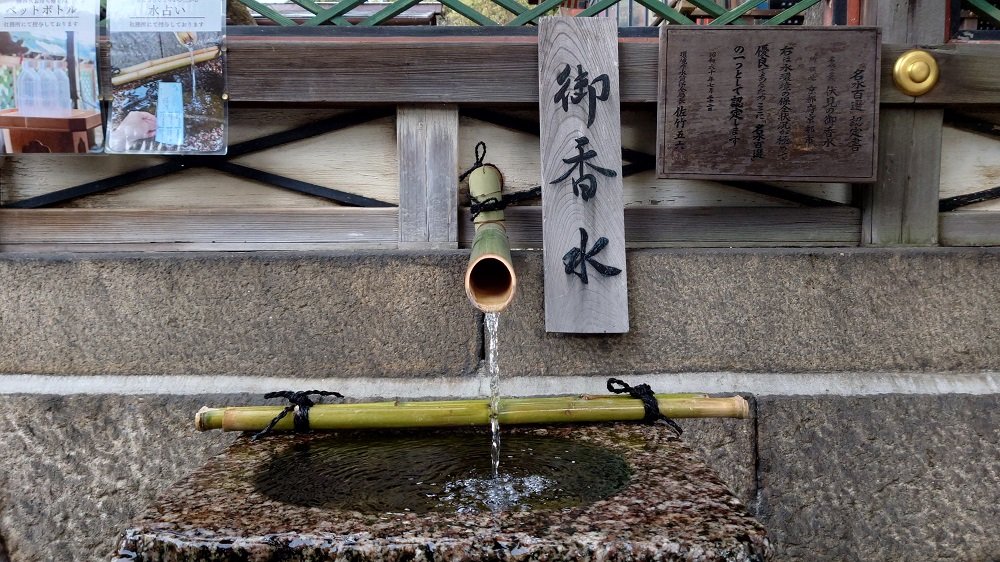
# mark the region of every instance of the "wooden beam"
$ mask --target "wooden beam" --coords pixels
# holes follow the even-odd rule
[[[397,112],[397,147],[399,163],[400,202],[399,207],[399,247],[407,249],[457,249],[458,233],[457,221],[458,189],[458,109],[453,105],[435,106],[400,106]]]
[[[642,206],[625,208],[625,229],[626,245],[631,248],[670,247],[760,247],[783,246],[808,247],[844,247],[857,246],[860,241],[860,210],[850,207],[821,208],[769,207],[675,207]],[[542,212],[540,206],[521,206],[506,208],[505,215],[512,249],[538,249],[542,247]],[[467,248],[472,243],[473,229],[468,210],[463,208],[461,215],[460,245]]]
[[[275,103],[370,104],[430,103],[535,104],[538,98],[537,69],[537,37],[520,32],[508,34],[447,35],[440,37],[389,35],[391,28],[375,36],[337,35],[345,30],[332,29],[327,36],[230,36],[228,51],[230,100],[252,104]],[[993,45],[943,44],[943,32],[934,41],[884,40],[881,104],[910,104],[995,105],[1000,94],[1000,79],[991,71],[1000,65],[1000,53]],[[622,103],[654,103],[657,92],[658,45],[655,35],[619,37],[619,61]],[[942,74],[939,86],[919,99],[903,95],[892,84],[891,67],[900,54],[919,42],[938,59]]]
[[[1000,246],[1000,212],[990,211],[957,211],[939,214],[940,226],[940,236],[942,244],[950,246]]]
[[[943,109],[883,108],[880,115],[881,123],[879,139],[879,173],[875,185],[858,187],[864,211],[862,238],[863,244],[877,246],[908,245],[930,246],[938,244],[938,227],[937,214],[939,194]],[[884,41],[915,43],[931,43],[943,41],[945,36],[946,5],[938,0],[913,0],[905,3],[894,0],[879,0],[875,13],[877,21],[866,21],[867,25],[881,25]]]
[[[395,248],[398,240],[398,211],[394,208],[364,209],[346,208],[268,209],[178,209],[150,210],[73,208],[64,209],[0,210],[0,250],[6,251],[29,247],[86,251],[98,249],[211,249],[298,248],[338,247],[342,248],[369,247]]]

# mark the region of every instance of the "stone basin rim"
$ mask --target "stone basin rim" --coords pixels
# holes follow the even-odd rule
[[[182,553],[199,554],[194,559],[224,562],[263,559],[276,552],[290,550],[316,556],[346,555],[352,560],[511,560],[595,559],[606,560],[768,560],[774,552],[764,528],[752,518],[716,475],[681,441],[666,428],[625,423],[512,428],[505,432],[579,439],[620,452],[634,473],[628,484],[616,494],[587,505],[550,511],[508,512],[495,524],[492,514],[373,514],[291,506],[268,500],[253,489],[251,473],[280,449],[272,444],[291,445],[326,437],[330,434],[276,436],[267,450],[243,437],[222,454],[163,494],[124,534],[122,549],[140,554],[131,560],[184,560]]]

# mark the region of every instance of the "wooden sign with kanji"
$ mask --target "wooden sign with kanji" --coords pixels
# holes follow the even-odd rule
[[[570,333],[625,333],[629,328],[623,206],[618,50],[618,30],[613,20],[602,18],[542,18],[538,33],[542,187],[543,191],[543,238],[545,273],[545,315],[547,331]]]
[[[663,26],[660,33],[661,68],[659,89],[658,176],[682,179],[723,179],[870,182],[876,178],[881,41],[878,28],[710,27]]]

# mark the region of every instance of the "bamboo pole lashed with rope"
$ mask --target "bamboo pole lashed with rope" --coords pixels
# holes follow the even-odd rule
[[[221,51],[218,45],[198,50],[191,52],[140,63],[123,69],[111,79],[112,85],[117,86],[130,82],[145,79],[150,77],[214,59],[220,55]]]
[[[343,404],[319,404],[309,408],[309,428],[316,430],[382,429],[489,426],[490,400],[476,399],[472,400],[389,402]],[[598,396],[584,395],[531,398],[508,398],[500,401],[499,421],[501,425],[587,423],[643,420],[646,414],[643,402],[626,396]],[[670,418],[749,418],[748,402],[740,396],[716,398],[701,394],[656,394],[660,414]],[[195,415],[195,427],[201,431],[220,429],[227,431],[260,431],[282,412],[283,406],[243,406],[245,407],[203,408]],[[293,417],[287,416],[275,425],[274,430],[293,430]]]
[[[468,298],[475,307],[484,312],[498,312],[507,308],[514,298],[517,282],[512,263],[509,243],[504,222],[504,212],[499,210],[481,212],[474,218],[475,232],[465,277],[465,287]],[[475,201],[501,200],[502,196],[503,178],[499,170],[491,164],[478,164],[468,175],[470,196]]]

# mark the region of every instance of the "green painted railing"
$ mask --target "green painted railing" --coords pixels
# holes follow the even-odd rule
[[[502,24],[478,10],[466,0],[437,0],[442,4],[476,24],[484,26],[520,26],[532,24],[540,17],[559,7],[563,0],[540,0],[537,6],[526,6],[514,0],[483,0],[477,3],[498,6],[513,17]],[[342,0],[333,6],[325,7],[310,0],[293,0],[295,4],[313,14],[300,25],[313,26],[329,23],[337,25],[353,25],[344,18],[349,11],[363,4],[367,0]],[[761,5],[764,0],[746,0],[734,8],[727,10],[712,0],[688,0],[696,7],[713,19],[709,25],[725,25],[739,22],[744,15]],[[660,0],[633,0],[668,23],[694,26],[695,21],[677,9]],[[417,4],[421,0],[395,0],[388,3],[378,3],[382,8],[356,25],[361,26],[373,26],[382,24]],[[279,25],[298,25],[294,21],[271,7],[256,0],[239,0],[248,8]],[[822,1],[820,0],[801,0],[762,23],[773,25],[785,23]],[[597,0],[577,15],[581,17],[594,16],[626,0]]]
[[[551,12],[562,4],[564,0],[540,0],[537,6],[524,5],[514,0],[437,0],[442,4],[474,23],[483,26],[520,26],[534,24],[538,18]],[[315,26],[325,24],[348,26],[354,25],[345,18],[346,14],[369,0],[342,0],[334,5],[325,6],[311,0],[292,0],[292,2],[310,13],[310,17],[300,24],[273,8],[273,4],[265,4],[255,0],[238,0],[243,4],[261,16],[281,26]],[[697,24],[690,17],[660,0],[596,0],[579,13],[578,17],[595,16],[620,3],[629,1],[637,3],[671,24],[690,25]],[[747,0],[728,10],[718,5],[717,0],[687,0],[713,20],[708,24],[716,26],[739,23],[745,15],[762,4],[764,0]],[[372,2],[382,8],[356,25],[364,27],[382,24],[418,4],[421,0],[395,0],[389,3]],[[998,0],[961,0],[963,9],[970,10],[994,25],[1000,26],[1000,6]],[[784,24],[817,4],[822,0],[800,0],[764,22],[765,26]],[[510,15],[509,21],[501,22],[488,16],[468,2],[474,2],[478,5],[496,6]],[[101,0],[102,9],[106,4],[106,0]]]
[[[989,20],[995,26],[1000,26],[1000,2],[985,0],[964,0],[964,7],[973,11],[980,17]]]

